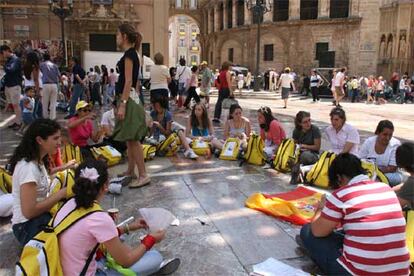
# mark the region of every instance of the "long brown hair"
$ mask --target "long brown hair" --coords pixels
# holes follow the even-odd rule
[[[135,45],[135,49],[138,51],[140,50],[142,39],[142,34],[137,31],[136,30],[134,26],[128,23],[122,23],[118,28],[119,32],[123,35],[126,35],[128,42],[129,42]]]
[[[204,104],[200,103],[197,103],[193,108],[191,114],[191,124],[192,128],[196,128],[200,127],[204,129],[207,129],[209,126],[209,119],[207,110]],[[201,107],[203,111],[201,118],[201,125],[199,125],[199,122],[195,113],[195,110],[197,106],[201,106]]]

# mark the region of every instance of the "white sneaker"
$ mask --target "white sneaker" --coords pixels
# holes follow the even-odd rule
[[[185,150],[184,155],[185,157],[191,159],[197,159],[198,157],[197,153],[196,155],[195,152],[191,149],[190,149],[186,151]]]

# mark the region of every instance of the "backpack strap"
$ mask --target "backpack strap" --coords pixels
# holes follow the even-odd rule
[[[80,276],[85,276],[89,266],[93,258],[93,257],[99,246],[99,243],[97,243],[95,247],[93,249],[88,257],[88,258],[80,274]]]

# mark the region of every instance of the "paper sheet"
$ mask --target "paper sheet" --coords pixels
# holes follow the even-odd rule
[[[177,219],[171,212],[165,209],[161,208],[140,208],[139,211],[141,215],[146,222],[149,228],[150,232],[153,232],[161,230],[166,230],[171,223],[175,220]]]
[[[303,271],[290,266],[279,261],[273,258],[268,258],[267,260],[261,263],[254,265],[253,266],[253,272],[265,276],[283,276],[287,275],[292,276],[309,276],[310,274]]]

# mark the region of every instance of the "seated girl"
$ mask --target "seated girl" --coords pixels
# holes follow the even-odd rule
[[[242,107],[238,104],[233,104],[230,108],[229,113],[229,117],[224,126],[224,137],[227,141],[228,138],[239,138],[242,149],[245,150],[247,147],[247,141],[250,135],[251,130],[251,126],[250,122],[247,118],[242,116]]]
[[[366,139],[361,148],[359,154],[360,158],[367,161],[374,162],[378,167],[385,175],[388,179],[390,186],[394,186],[400,184],[403,180],[403,176],[398,170],[396,160],[396,153],[397,147],[401,144],[399,140],[393,137],[394,127],[392,122],[388,120],[381,120],[378,125],[375,132],[375,136],[370,137]]]
[[[71,140],[74,145],[79,146],[84,159],[94,158],[90,150],[92,146],[88,145],[88,140],[92,139],[93,142],[97,143],[101,137],[101,132],[93,130],[93,122],[96,118],[96,114],[92,113],[90,104],[84,101],[79,101],[76,105],[76,115],[69,119],[68,125],[68,129]]]
[[[149,275],[156,273],[163,275],[174,272],[178,267],[180,263],[180,259],[174,259],[163,263],[163,258],[159,252],[151,249],[155,243],[161,242],[165,235],[165,229],[148,234],[144,239],[132,248],[121,241],[119,235],[147,227],[146,221],[138,219],[131,223],[117,228],[112,218],[105,212],[94,212],[81,219],[59,236],[59,246],[61,263],[64,275],[80,275],[85,265],[85,262],[97,243],[103,244],[116,263],[126,268],[130,269],[138,275]],[[108,190],[109,181],[107,168],[105,163],[100,161],[90,159],[80,165],[75,172],[75,183],[73,189],[75,197],[69,200],[57,213],[54,219],[53,226],[55,226],[72,211],[79,208],[91,208],[95,202],[99,204]],[[97,268],[97,263],[94,257],[87,270],[86,275],[95,275]],[[106,271],[111,275],[110,271]]]
[[[153,109],[150,114],[153,121],[153,124],[151,130],[151,136],[156,142],[160,142],[166,139],[170,135],[174,132],[177,134],[185,150],[184,154],[185,158],[194,159],[198,158],[198,157],[191,148],[185,136],[185,128],[177,123],[173,122],[172,118],[172,114],[167,109],[168,103],[168,99],[163,98],[159,97],[155,97],[152,99]]]
[[[311,116],[309,112],[303,111],[299,111],[296,116],[295,121],[295,128],[293,131],[292,137],[297,145],[299,145],[300,149],[300,153],[298,162],[293,165],[291,172],[291,179],[290,184],[297,184],[300,170],[300,165],[311,165],[317,162],[319,158],[319,153],[321,146],[321,133],[318,127],[311,123]]]
[[[213,148],[220,147],[221,143],[214,137],[214,129],[211,120],[209,119],[208,112],[205,105],[201,103],[197,103],[193,108],[190,116],[187,123],[186,132],[186,138],[188,136],[190,144],[193,139],[199,139],[203,141],[210,142]]]
[[[47,194],[50,183],[48,172],[48,155],[54,155],[60,146],[60,126],[57,122],[47,119],[38,119],[31,124],[26,131],[20,143],[14,152],[10,160],[10,170],[13,175],[12,180],[13,186],[12,190],[13,200],[13,216],[12,218],[13,232],[16,238],[22,246],[42,230],[42,227],[48,223],[51,218],[49,211],[55,204],[66,197],[66,188],[61,189],[56,193],[48,197]]]
[[[276,151],[282,140],[286,138],[285,132],[282,126],[277,119],[273,117],[271,109],[268,107],[261,107],[258,111],[258,120],[260,127],[260,135],[263,140],[265,144],[264,153],[268,161],[273,159]]]

